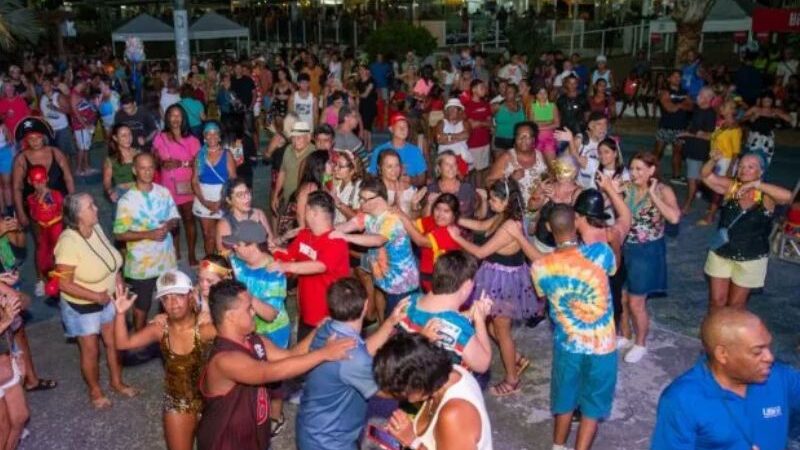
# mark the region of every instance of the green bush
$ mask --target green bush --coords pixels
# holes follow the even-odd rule
[[[413,25],[407,22],[397,21],[388,23],[371,32],[365,43],[365,49],[373,60],[378,53],[386,55],[392,54],[398,57],[403,56],[408,50],[413,50],[418,57],[423,58],[431,54],[436,49],[437,44],[436,40],[427,29]]]
[[[526,55],[534,60],[538,60],[539,53],[545,49],[550,43],[549,29],[544,21],[538,21],[532,14],[527,17],[522,17],[512,22],[505,32],[508,38],[510,50],[513,52]]]

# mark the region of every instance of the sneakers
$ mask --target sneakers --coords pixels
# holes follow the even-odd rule
[[[43,280],[38,280],[35,286],[35,291],[34,293],[36,297],[43,297],[45,294],[45,284]]]
[[[552,450],[572,450],[572,449],[564,445],[554,444],[553,443]]]
[[[634,345],[626,354],[624,358],[625,362],[630,363],[637,363],[644,357],[647,352],[646,347],[637,345]]]
[[[617,350],[623,350],[628,348],[632,346],[633,342],[629,339],[623,336],[618,336],[616,346]]]

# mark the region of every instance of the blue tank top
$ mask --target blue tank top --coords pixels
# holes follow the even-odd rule
[[[222,150],[222,155],[213,167],[209,163],[207,153],[200,163],[200,173],[198,178],[200,183],[204,184],[219,185],[224,184],[228,181],[227,158],[227,150]]]

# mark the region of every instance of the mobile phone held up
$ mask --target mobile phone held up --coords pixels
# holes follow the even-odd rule
[[[402,446],[399,441],[383,428],[370,424],[367,431],[367,437],[381,448],[384,450],[401,450]]]

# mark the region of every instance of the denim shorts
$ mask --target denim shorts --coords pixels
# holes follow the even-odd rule
[[[116,313],[115,308],[112,302],[107,303],[100,312],[81,314],[72,307],[62,298],[60,302],[61,315],[66,337],[74,337],[94,335],[100,334],[101,326],[113,322]]]
[[[666,241],[663,237],[654,241],[643,243],[624,243],[623,248],[623,260],[627,274],[624,289],[630,294],[640,296],[665,293],[667,288]]]
[[[563,414],[571,412],[579,408],[583,416],[590,419],[599,420],[608,417],[611,413],[617,378],[617,366],[618,360],[616,351],[605,355],[578,354],[569,352],[555,347],[553,353],[553,360],[551,372],[551,413],[556,414]]]

